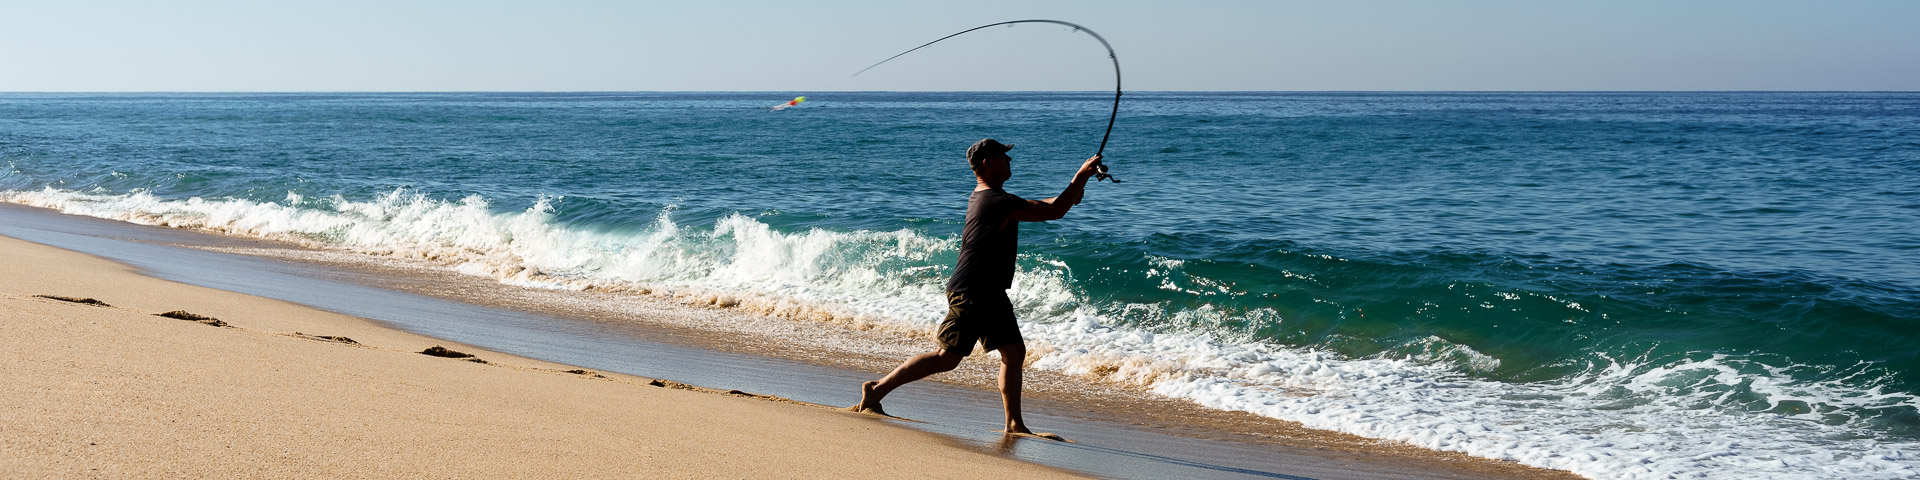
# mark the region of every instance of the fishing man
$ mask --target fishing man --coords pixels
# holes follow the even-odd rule
[[[1026,351],[1006,290],[1012,286],[1019,221],[1037,222],[1059,219],[1081,200],[1086,182],[1098,172],[1102,156],[1091,157],[1076,171],[1069,186],[1058,196],[1044,200],[1027,200],[1004,191],[1001,185],[1011,177],[1011,157],[1006,154],[1011,147],[989,138],[978,141],[967,150],[966,158],[977,180],[968,205],[957,266],[946,287],[949,311],[937,331],[938,350],[911,357],[881,380],[864,382],[859,410],[885,414],[880,402],[887,394],[904,385],[957,367],[978,343],[985,350],[999,352],[1001,363],[998,383],[1006,416],[1006,432],[1031,434],[1020,415],[1021,384]]]

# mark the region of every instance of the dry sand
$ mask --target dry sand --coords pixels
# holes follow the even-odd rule
[[[323,477],[922,478],[1066,476],[1066,472],[1007,459],[880,419],[816,405],[689,388],[625,375],[595,373],[400,332],[369,321],[277,301],[149,278],[110,261],[0,236],[0,400],[0,478],[95,477]],[[476,355],[483,363],[418,353],[435,346]],[[108,306],[68,301],[89,297]]]

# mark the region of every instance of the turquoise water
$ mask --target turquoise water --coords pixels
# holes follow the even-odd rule
[[[1175,93],[1128,93],[1106,155],[1121,183],[1090,185],[1086,202],[1063,221],[1023,227],[1021,271],[1015,294],[1029,337],[1055,347],[1041,367],[1143,384],[1167,395],[1351,432],[1609,477],[1698,472],[1901,477],[1912,474],[1920,421],[1920,179],[1920,93]],[[1011,193],[1051,197],[1098,142],[1111,96],[1093,93],[769,93],[130,94],[0,94],[0,198],[98,216],[299,240],[386,256],[432,251],[460,270],[562,289],[595,282],[694,287],[823,305],[898,324],[932,326],[972,180],[960,155],[971,141],[990,136],[1016,145]],[[767,108],[801,94],[808,103],[776,113]]]

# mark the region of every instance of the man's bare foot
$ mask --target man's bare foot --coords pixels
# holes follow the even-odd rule
[[[1018,432],[1002,431],[1003,435],[1003,443],[999,447],[1003,450],[1011,444],[1007,443],[1017,438],[1036,438],[1056,441],[1068,443],[1079,443],[1067,439],[1057,434],[1041,432]]]
[[[862,398],[860,404],[856,406],[856,411],[870,412],[882,415],[890,416],[883,409],[877,398],[873,391],[874,387],[878,385],[879,381],[869,381],[862,384]]]
[[[1005,432],[1010,433],[1029,434],[1033,434],[1023,423],[1017,422],[1009,422]]]

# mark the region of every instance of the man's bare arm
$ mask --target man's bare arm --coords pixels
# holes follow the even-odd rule
[[[1085,185],[1097,170],[1102,157],[1097,155],[1088,159],[1075,174],[1070,184],[1059,196],[1042,200],[1028,200],[1028,207],[1016,211],[1011,215],[1012,220],[1033,222],[1054,220],[1064,217],[1072,207],[1082,201]]]

